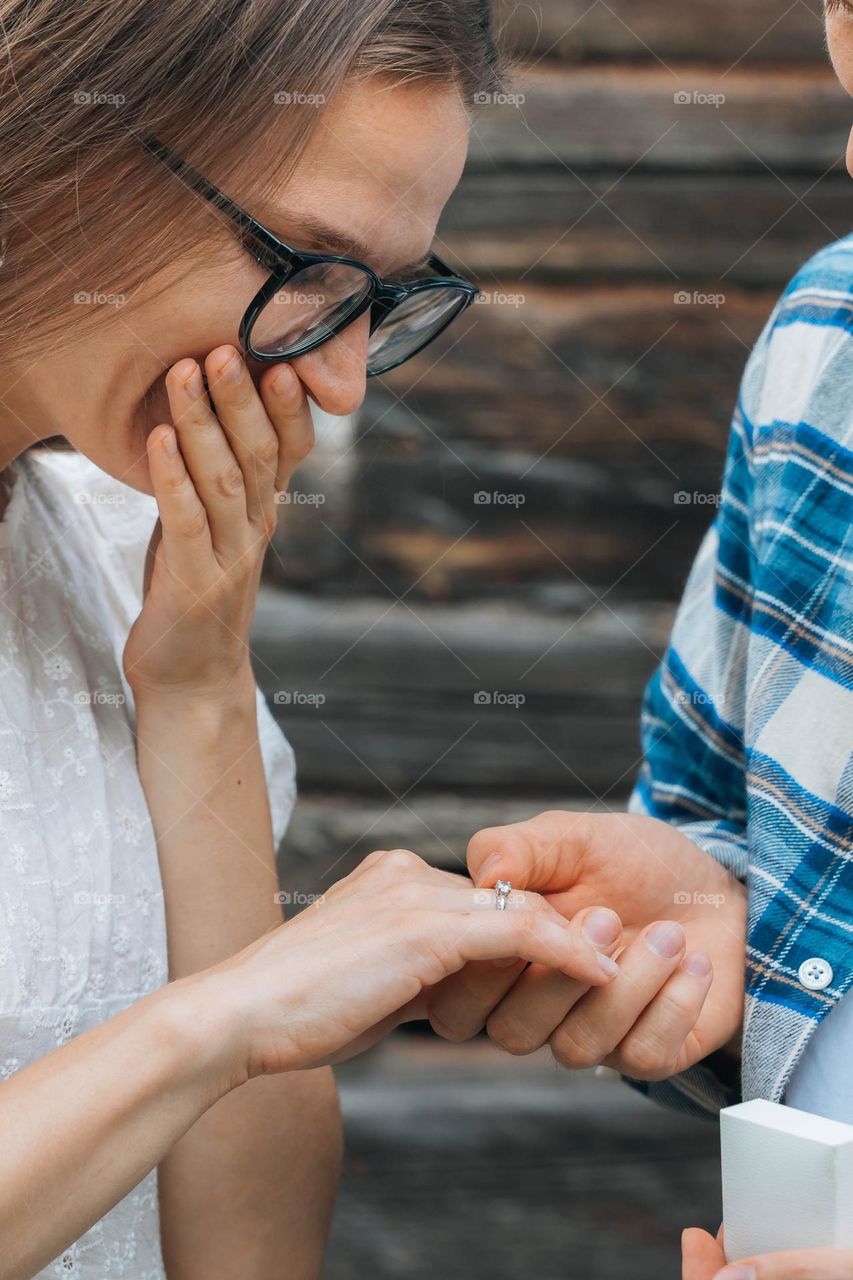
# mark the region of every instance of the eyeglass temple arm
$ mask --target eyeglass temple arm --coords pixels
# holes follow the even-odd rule
[[[152,135],[136,136],[140,144],[171,170],[175,175],[224,212],[243,229],[253,231],[257,224],[251,216],[224,193],[207,180],[185,160],[165,144]]]
[[[247,212],[206,179],[186,161],[164,143],[152,135],[135,135],[140,143],[175,174],[225,213],[243,229],[255,235],[264,230]],[[445,277],[470,283],[433,252],[429,260],[430,267]]]

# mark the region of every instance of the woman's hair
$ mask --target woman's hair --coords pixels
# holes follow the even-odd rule
[[[0,221],[3,260],[0,281],[0,358],[40,354],[103,316],[103,308],[132,298],[134,288],[206,241],[218,223],[208,203],[194,196],[137,143],[134,134],[159,136],[227,192],[231,175],[241,172],[236,198],[250,208],[293,170],[325,108],[350,78],[377,77],[390,84],[429,82],[456,84],[465,100],[501,85],[488,0],[204,0],[0,0],[4,60],[0,98]]]

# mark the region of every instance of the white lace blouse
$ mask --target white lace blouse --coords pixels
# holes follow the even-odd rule
[[[135,761],[132,696],[120,666],[128,630],[140,610],[145,549],[156,518],[156,500],[108,477],[80,453],[29,451],[13,463],[14,484],[0,531],[0,1038],[0,1082],[73,1037],[116,1014],[168,980],[163,894],[154,835]],[[68,1280],[163,1280],[155,1170],[38,1276]],[[258,690],[259,731],[277,843],[283,835],[295,798],[293,753]]]

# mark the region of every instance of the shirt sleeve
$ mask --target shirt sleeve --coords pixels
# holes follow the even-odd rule
[[[134,715],[133,696],[122,671],[122,656],[128,633],[141,608],[146,551],[158,516],[156,498],[132,488],[108,475],[80,452],[66,450],[43,454],[38,460],[40,466],[49,468],[52,490],[57,500],[74,510],[76,520],[85,522],[85,539],[92,561],[98,565],[104,614],[118,672],[132,719]],[[279,848],[292,814],[296,796],[295,761],[292,747],[273,715],[261,690],[256,686],[259,743],[267,783],[275,848]]]
[[[753,406],[758,403],[774,311],[747,363],[732,423],[715,519],[703,540],[686,583],[664,658],[645,690],[641,720],[643,764],[627,809],[670,823],[743,881],[747,877],[748,855],[744,733],[748,660],[754,574],[754,541],[751,535],[753,472],[751,457]],[[656,1101],[697,1115],[714,1116],[720,1108],[740,1100],[740,1084],[725,1069],[720,1054],[712,1056],[681,1074],[661,1083],[625,1081]]]

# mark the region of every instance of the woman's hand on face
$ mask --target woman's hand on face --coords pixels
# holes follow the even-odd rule
[[[167,372],[166,383],[174,425],[160,424],[147,438],[148,463],[160,515],[148,549],[142,610],[130,631],[123,658],[124,674],[135,693],[221,693],[238,676],[250,677],[248,641],[265,549],[276,527],[277,493],[285,491],[295,468],[313,446],[313,429],[305,391],[292,367],[279,363],[264,373],[257,391],[240,354],[232,346],[221,346],[207,356],[205,370],[216,413],[210,407],[197,362],[182,359]]]
[[[682,1280],[850,1280],[853,1275],[853,1251],[845,1250],[822,1249],[769,1253],[727,1263],[722,1248],[722,1228],[716,1240],[705,1232],[698,1229],[688,1229],[682,1235]]]
[[[469,868],[476,884],[493,884],[496,877],[540,891],[561,914],[596,932],[597,944],[618,958],[619,975],[611,985],[595,990],[538,964],[497,971],[493,965],[477,966],[447,980],[430,998],[430,1019],[437,1032],[451,1038],[464,1040],[486,1026],[492,1040],[514,1054],[530,1053],[549,1043],[558,1061],[572,1069],[604,1064],[637,1079],[656,1080],[675,1074],[729,1042],[737,1034],[742,1018],[747,893],[741,884],[675,828],[656,820],[629,815],[591,815],[553,811],[519,824],[478,832],[469,845]],[[619,917],[591,907],[611,906]]]
[[[202,975],[215,1008],[226,1011],[230,1068],[237,1079],[337,1062],[364,1050],[401,1022],[425,1016],[425,992],[469,962],[518,956],[562,973],[593,987],[610,980],[593,946],[537,893],[515,893],[512,908],[495,911],[495,893],[476,889],[468,879],[432,868],[410,850],[375,852],[310,908]]]

